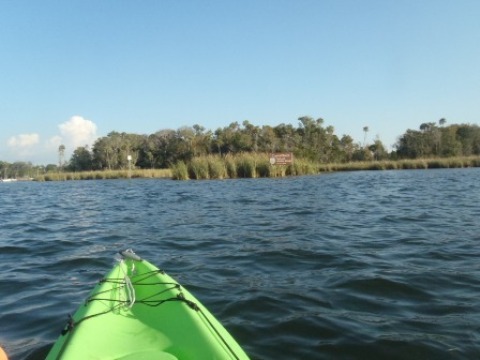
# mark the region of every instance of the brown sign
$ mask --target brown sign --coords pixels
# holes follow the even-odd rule
[[[270,155],[270,161],[271,165],[289,165],[293,164],[293,153],[273,153],[271,154]]]

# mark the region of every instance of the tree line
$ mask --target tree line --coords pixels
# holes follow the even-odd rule
[[[480,155],[480,127],[476,125],[462,124],[454,124],[449,126],[445,126],[445,119],[440,119],[439,123],[430,122],[421,124],[418,130],[407,130],[399,139],[396,145],[396,150],[394,155],[399,158],[407,158],[412,159],[438,157],[446,157],[465,156]]]
[[[377,139],[367,147],[354,142],[350,135],[336,136],[333,126],[324,126],[324,119],[305,116],[300,118],[297,128],[290,124],[256,126],[247,121],[241,123],[235,122],[214,131],[208,130],[202,126],[182,127],[176,130],[164,129],[150,135],[143,135],[113,132],[97,140],[91,149],[85,146],[76,149],[67,165],[68,170],[73,171],[104,169],[127,169],[130,165],[139,168],[167,168],[180,161],[188,162],[193,158],[213,154],[224,156],[229,154],[250,153],[293,152],[296,157],[321,163],[375,160],[387,159],[389,155],[381,141]]]
[[[248,153],[294,152],[295,157],[319,163],[344,163],[358,161],[388,160],[480,155],[480,129],[477,125],[461,124],[446,125],[446,119],[440,119],[438,123],[430,122],[421,124],[418,130],[409,129],[399,137],[393,151],[387,151],[379,137],[367,144],[368,126],[363,127],[365,135],[363,143],[355,142],[350,135],[336,136],[333,126],[325,126],[323,118],[299,117],[297,126],[287,124],[256,126],[247,121],[240,123],[234,122],[225,127],[212,131],[198,125],[176,129],[164,129],[149,135],[141,135],[114,131],[96,140],[92,147],[84,146],[76,148],[68,161],[63,160],[64,146],[59,147],[59,164],[35,167],[28,163],[17,163],[11,164],[0,162],[2,177],[20,177],[26,173],[56,171],[114,170],[132,168],[148,169],[159,168],[168,168],[180,161],[187,162],[196,157],[214,154],[225,156],[229,154]]]

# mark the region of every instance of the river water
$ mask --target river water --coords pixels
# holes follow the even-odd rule
[[[0,343],[14,359],[43,359],[71,313],[80,305],[94,285],[114,263],[116,251],[130,248],[174,276],[214,313],[253,359],[480,359],[480,169],[442,169],[336,173],[305,177],[211,181],[125,180],[54,182],[45,183],[23,182],[0,184]]]

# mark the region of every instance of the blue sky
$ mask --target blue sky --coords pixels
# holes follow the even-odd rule
[[[444,117],[448,123],[480,123],[480,1],[410,0],[323,0],[190,1],[156,0],[132,1],[111,0],[51,1],[0,0],[0,161],[31,161],[35,164],[57,163],[59,143],[66,144],[67,156],[78,146],[91,145],[96,138],[113,131],[149,134],[162,129],[200,124],[211,130],[247,120],[256,125],[298,124],[298,116],[323,117],[326,125],[332,125],[337,135],[349,134],[358,142],[363,142],[363,126],[369,126],[368,140],[373,141],[377,136],[389,147],[409,128],[417,129],[422,122],[435,122]]]

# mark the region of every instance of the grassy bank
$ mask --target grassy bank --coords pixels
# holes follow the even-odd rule
[[[338,171],[350,171],[373,170],[391,170],[414,169],[427,169],[450,168],[457,168],[480,167],[480,157],[476,156],[471,157],[460,157],[444,158],[422,159],[395,160],[383,161],[359,162],[354,162],[339,164],[323,164],[318,167],[321,172]]]
[[[172,167],[172,175],[173,179],[181,180],[194,179],[212,179],[243,178],[280,177],[298,175],[316,174],[319,173],[319,165],[311,162],[300,159],[295,160],[294,165],[284,166],[271,166],[268,154],[242,153],[242,154],[222,156],[212,155],[194,158],[189,163],[179,162]]]
[[[271,166],[268,154],[245,153],[236,155],[229,155],[225,157],[216,156],[196,157],[190,163],[179,162],[172,167],[172,175],[173,179],[185,180],[190,179],[209,179],[242,178],[277,177],[308,175],[326,172],[349,171],[382,170],[421,169],[455,168],[480,167],[480,157],[466,157],[444,158],[378,161],[320,164],[303,159],[295,159],[293,165],[283,166]]]
[[[78,180],[96,180],[115,179],[138,178],[171,178],[172,176],[170,169],[135,169],[133,170],[112,170],[94,171],[72,172],[66,172],[48,173],[39,175],[33,178],[36,181],[55,181]]]
[[[257,178],[268,177],[278,177],[310,175],[326,172],[380,170],[423,169],[454,168],[480,167],[480,157],[465,157],[445,158],[378,161],[322,164],[315,163],[304,159],[295,159],[293,165],[283,166],[271,166],[268,154],[244,153],[243,154],[229,155],[223,157],[216,155],[197,157],[187,163],[179,162],[173,165],[171,169],[135,169],[130,171],[126,170],[115,170],[49,173],[36,176],[33,180],[40,181],[91,180],[138,178],[170,178],[178,180],[199,179]]]

